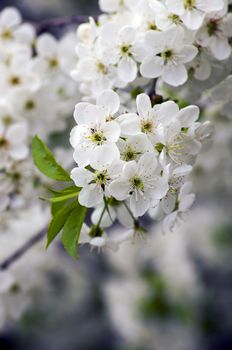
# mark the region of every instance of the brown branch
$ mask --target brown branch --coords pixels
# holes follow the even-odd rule
[[[36,29],[37,35],[38,35],[52,28],[61,28],[66,26],[75,25],[79,25],[83,23],[88,22],[88,16],[82,16],[78,15],[80,16],[74,16],[59,18],[46,19],[40,22],[36,23],[34,23]]]
[[[24,245],[17,250],[11,255],[2,262],[0,264],[0,271],[2,270],[6,270],[20,258],[31,248],[37,243],[41,241],[44,237],[46,235],[47,229],[48,228],[45,228],[39,232],[34,236],[27,241]]]

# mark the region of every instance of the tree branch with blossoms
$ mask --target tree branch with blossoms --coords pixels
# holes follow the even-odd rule
[[[1,178],[5,185],[1,187],[0,209],[4,213],[12,212],[31,190],[38,198],[43,185],[50,186],[50,201],[52,217],[47,234],[47,246],[61,233],[61,240],[67,252],[74,258],[78,257],[77,247],[79,243],[87,243],[97,248],[109,247],[116,250],[123,242],[134,238],[138,232],[144,232],[138,221],[145,216],[155,220],[163,220],[163,231],[171,231],[186,211],[190,209],[195,197],[191,189],[190,175],[203,144],[211,136],[210,122],[199,123],[198,119],[201,111],[198,106],[186,100],[184,106],[179,102],[179,96],[185,96],[191,83],[207,80],[212,76],[215,62],[223,62],[231,57],[231,16],[226,1],[208,2],[202,0],[195,4],[182,0],[174,1],[119,1],[102,0],[100,4],[103,15],[96,19],[77,16],[42,21],[36,25],[36,37],[33,26],[23,23],[19,13],[15,9],[9,8],[3,12],[0,23],[0,44],[4,48],[2,62],[5,68],[0,88],[6,103],[2,105],[2,114],[0,118],[0,146],[4,156],[0,171]],[[75,166],[61,166],[47,145],[53,133],[64,129],[68,124],[68,115],[74,114],[75,125],[70,134],[70,148]],[[77,37],[68,34],[58,40],[46,32],[51,28],[56,28],[78,24]],[[121,225],[123,233],[117,236],[111,235],[111,227],[116,223]],[[32,155],[41,175],[33,169],[30,149],[31,137],[37,133],[32,142]],[[52,188],[57,181],[60,190]]]

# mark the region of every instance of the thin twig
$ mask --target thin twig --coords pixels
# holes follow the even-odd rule
[[[157,79],[153,79],[152,84],[149,90],[149,93],[148,93],[150,97],[152,97],[156,95],[156,89]]]
[[[27,241],[24,245],[17,250],[11,255],[2,262],[0,264],[0,272],[1,270],[5,270],[7,269],[20,258],[30,249],[37,243],[43,239],[46,234],[47,230],[47,228],[45,228],[40,231],[34,236]]]
[[[47,19],[37,23],[35,23],[35,26],[37,34],[38,35],[52,28],[60,28],[71,25],[78,25],[83,23],[88,22],[88,16],[82,16],[78,15],[80,16],[74,16],[59,18],[55,18]]]

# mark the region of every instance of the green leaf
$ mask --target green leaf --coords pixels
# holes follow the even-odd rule
[[[43,174],[52,179],[59,181],[71,181],[69,174],[62,168],[62,166],[57,163],[52,153],[48,148],[38,136],[34,136],[32,140],[32,151],[34,162],[37,167]]]
[[[70,256],[74,258],[77,258],[78,254],[77,253],[77,247],[81,230],[83,224],[86,216],[87,210],[88,209],[84,207],[79,204],[71,213],[64,226],[62,231],[61,240],[65,249]]]
[[[65,206],[67,202],[63,201],[64,202],[52,203],[51,204],[51,212],[53,218],[57,213],[59,211]]]
[[[48,188],[47,189],[48,191],[56,197],[65,195],[66,194],[79,192],[80,188],[76,187],[78,186],[72,185],[74,186],[65,187],[65,188],[60,190],[56,190]]]
[[[73,209],[78,206],[78,202],[77,201],[73,201],[56,212],[53,218],[50,223],[48,230],[47,237],[47,249],[50,244],[55,238],[61,230]]]
[[[65,195],[61,196],[59,196],[52,198],[45,198],[41,197],[42,200],[44,200],[48,201],[52,203],[57,203],[61,202],[66,201],[75,197],[78,195],[79,191],[78,191],[74,193],[69,193]]]

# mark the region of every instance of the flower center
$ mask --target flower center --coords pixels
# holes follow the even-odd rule
[[[167,17],[171,20],[170,21],[177,25],[180,24],[180,17],[178,15],[174,14],[171,14]]]
[[[140,190],[143,191],[144,189],[144,184],[141,178],[137,176],[136,176],[132,178],[131,181],[132,188],[136,190]]]
[[[54,58],[49,59],[49,65],[51,68],[55,68],[59,66],[59,62],[57,58],[54,57]]]
[[[141,153],[139,152],[135,152],[137,151],[133,150],[129,145],[126,150],[123,152],[122,156],[123,160],[128,161],[136,160]]]
[[[157,143],[155,146],[155,149],[160,153],[161,153],[164,147],[165,146],[161,143]]]
[[[184,6],[185,10],[192,10],[194,7],[196,3],[196,0],[184,0]]]
[[[90,138],[92,142],[96,143],[98,145],[102,145],[106,140],[106,139],[102,131],[101,130],[99,131],[94,131],[94,128],[92,131],[92,135],[88,138]]]
[[[153,22],[149,22],[148,25],[148,29],[151,30],[157,30],[157,27],[155,23]]]
[[[164,59],[165,63],[166,63],[172,59],[174,55],[173,51],[169,49],[166,50],[161,53],[161,57]]]
[[[13,76],[9,79],[11,80],[9,81],[11,85],[16,86],[21,84],[21,79],[17,76]]]
[[[2,32],[1,37],[5,40],[9,40],[13,38],[12,32],[10,30],[6,29],[6,30]]]
[[[218,21],[214,20],[212,20],[207,24],[207,28],[208,34],[209,36],[213,36],[218,30]]]
[[[144,118],[141,122],[141,130],[142,132],[148,134],[146,133],[151,133],[153,128],[153,124],[151,120],[144,120]]]
[[[123,55],[131,56],[131,51],[130,53],[131,45],[122,45],[120,49],[121,49],[122,56]]]
[[[3,117],[3,121],[5,125],[10,125],[12,122],[12,117],[10,115],[6,115]]]
[[[97,70],[98,72],[103,74],[107,74],[107,70],[106,66],[102,63],[101,62],[97,62]]]
[[[4,137],[0,136],[0,147],[4,147],[7,146],[8,142]]]
[[[32,100],[28,100],[25,104],[25,109],[28,110],[33,110],[35,107],[35,102]]]
[[[107,170],[102,170],[104,171],[99,171],[95,172],[94,177],[95,183],[99,185],[104,189],[105,186],[107,182],[107,180],[110,180],[107,177]]]

